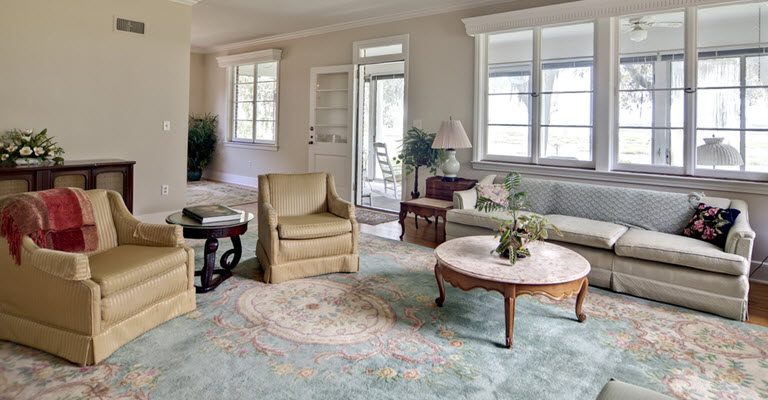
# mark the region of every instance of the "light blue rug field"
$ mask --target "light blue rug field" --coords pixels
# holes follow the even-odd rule
[[[520,297],[517,303],[514,350],[504,349],[504,320],[501,294],[479,290],[465,292],[448,287],[446,305],[439,309],[433,304],[437,293],[433,271],[433,250],[363,234],[360,242],[361,270],[356,274],[337,274],[272,285],[261,284],[258,264],[253,256],[255,233],[253,228],[243,239],[245,260],[235,269],[236,275],[212,293],[198,295],[198,310],[164,324],[123,347],[98,366],[81,368],[38,351],[0,341],[0,399],[65,399],[88,398],[117,399],[298,399],[437,399],[460,398],[483,399],[593,399],[605,383],[612,377],[682,398],[703,399],[753,399],[768,398],[768,329],[593,288],[585,301],[586,323],[575,321],[574,299],[557,302],[542,298]],[[220,253],[231,247],[222,241]]]

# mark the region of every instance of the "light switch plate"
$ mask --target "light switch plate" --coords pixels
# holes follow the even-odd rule
[[[163,131],[168,132],[171,130],[171,121],[163,121]]]

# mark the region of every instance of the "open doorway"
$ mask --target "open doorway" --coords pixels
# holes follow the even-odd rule
[[[401,165],[396,163],[395,158],[399,153],[402,142],[405,123],[405,94],[406,86],[404,61],[396,61],[362,65],[358,69],[358,144],[358,173],[356,185],[358,192],[358,205],[388,211],[398,211],[402,193],[402,180],[404,176]]]

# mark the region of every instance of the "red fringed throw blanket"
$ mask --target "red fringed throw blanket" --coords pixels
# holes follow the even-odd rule
[[[43,191],[26,193],[4,199],[0,205],[0,235],[7,240],[11,255],[17,264],[21,264],[22,237],[29,236],[40,248],[69,252],[90,252],[98,249],[98,236],[92,204],[83,190],[71,188],[60,188]]]

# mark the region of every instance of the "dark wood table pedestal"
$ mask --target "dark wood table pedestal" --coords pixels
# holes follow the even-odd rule
[[[200,224],[177,212],[166,219],[166,223],[182,225],[184,237],[188,239],[205,239],[204,252],[204,261],[202,269],[195,272],[195,276],[200,276],[201,285],[195,285],[197,293],[207,293],[216,289],[219,285],[232,276],[232,271],[238,264],[242,255],[242,246],[240,236],[247,232],[248,224],[253,218],[253,214],[247,213],[238,221],[212,224]],[[219,243],[220,238],[229,238],[234,247],[223,253],[218,261],[220,268],[216,268]]]

